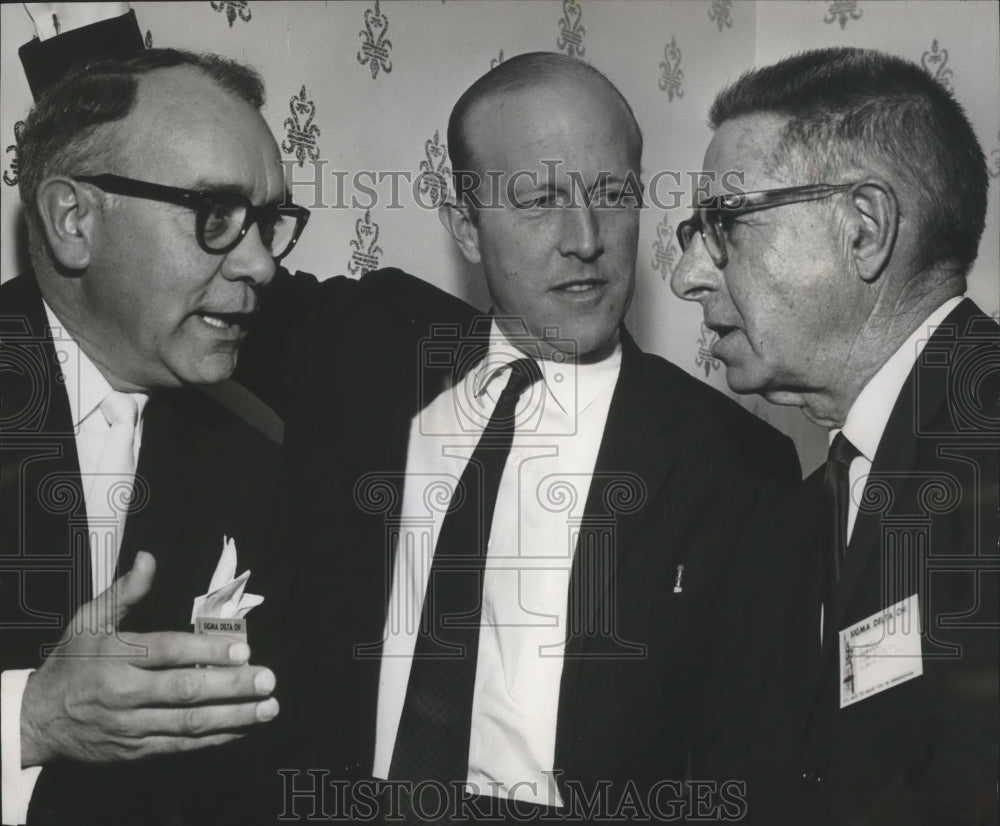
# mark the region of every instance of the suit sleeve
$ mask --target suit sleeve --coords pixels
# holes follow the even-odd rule
[[[342,275],[321,281],[311,274],[281,269],[263,295],[259,316],[241,349],[235,378],[287,420],[291,413],[318,406],[314,398],[318,385],[330,386],[336,382],[337,371],[345,364],[379,362],[379,354],[395,353],[412,362],[419,355],[419,345],[437,323],[466,324],[476,312],[469,305],[417,277],[391,267],[370,272],[357,280]]]
[[[99,58],[126,56],[144,49],[144,41],[133,10],[124,15],[89,24],[45,40],[35,39],[20,47],[19,54],[32,95],[36,101],[48,88],[65,75],[74,66]]]
[[[282,418],[286,418],[300,396],[325,373],[340,345],[340,337],[357,292],[358,281],[340,276],[321,281],[311,274],[300,272],[293,274],[281,267],[274,280],[262,295],[260,311],[246,340],[241,346],[235,379],[266,403]]]

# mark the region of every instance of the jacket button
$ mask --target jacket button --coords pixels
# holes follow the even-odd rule
[[[818,773],[811,771],[802,772],[801,778],[804,784],[811,787],[819,786],[822,782],[822,778]]]

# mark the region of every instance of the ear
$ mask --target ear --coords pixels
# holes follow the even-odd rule
[[[45,179],[39,187],[36,197],[36,204],[40,221],[48,246],[57,262],[65,268],[72,270],[83,270],[89,266],[98,227],[102,214],[101,206],[93,193],[85,186],[70,178],[58,176]]]
[[[860,183],[851,192],[850,201],[853,211],[851,247],[849,252],[853,257],[859,276],[866,282],[873,282],[879,278],[890,261],[897,238],[899,219],[899,210],[896,196],[891,186],[885,180],[874,178]]]
[[[471,219],[468,206],[447,203],[439,207],[439,219],[443,225],[453,237],[467,260],[471,263],[479,263],[481,260],[478,229]]]

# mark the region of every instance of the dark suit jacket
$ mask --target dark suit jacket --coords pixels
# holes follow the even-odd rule
[[[754,590],[761,597],[747,623],[758,635],[748,646],[759,664],[755,672],[770,678],[760,699],[746,702],[764,730],[733,727],[742,744],[764,744],[743,766],[729,764],[736,777],[751,777],[750,810],[756,824],[975,824],[996,822],[998,671],[998,510],[1000,373],[997,369],[1000,330],[967,299],[955,310],[929,341],[897,399],[875,458],[848,549],[848,558],[827,616],[822,650],[819,644],[823,529],[821,468],[788,501],[771,542],[761,552],[763,576]],[[921,607],[923,674],[841,709],[839,632],[916,593]]]
[[[792,443],[725,397],[660,358],[642,353],[625,333],[622,368],[597,461],[572,576],[569,614],[581,618],[567,645],[560,695],[555,762],[564,799],[586,812],[595,786],[604,781],[615,785],[605,809],[618,815],[629,781],[643,793],[658,780],[684,778],[689,744],[698,736],[702,674],[725,611],[715,598],[728,568],[745,550],[743,539],[779,492],[800,479]],[[308,405],[285,411],[286,445],[295,478],[304,483],[289,535],[310,549],[309,576],[297,593],[302,626],[323,629],[321,643],[302,655],[306,667],[295,693],[303,714],[305,746],[289,765],[328,772],[327,780],[367,778],[372,766],[381,640],[391,579],[393,518],[402,487],[410,420],[416,410],[476,359],[463,357],[473,311],[449,296],[397,271],[382,271],[362,278],[335,326],[340,344],[302,337],[299,356],[285,359],[312,375]],[[271,297],[323,307],[325,291],[343,311],[350,286],[335,281],[312,285],[301,277],[279,281]],[[308,794],[285,797],[285,811],[306,815],[317,806],[330,813],[339,805],[330,790],[321,800]],[[315,777],[301,774],[283,779],[285,795],[314,787]],[[681,593],[674,593],[680,565],[684,565]],[[295,397],[286,386],[275,397]]]
[[[138,549],[148,550],[156,556],[157,568],[151,592],[123,623],[125,631],[189,630],[192,600],[207,589],[226,535],[236,539],[239,570],[252,569],[247,591],[264,595],[266,601],[247,616],[252,661],[276,667],[283,647],[283,609],[287,604],[293,561],[273,553],[279,445],[253,425],[196,389],[154,392],[146,407],[133,508],[127,519],[118,571],[128,571]],[[0,286],[3,345],[3,394],[0,398],[2,489],[0,504],[2,608],[2,669],[39,667],[47,647],[57,642],[74,610],[92,596],[85,506],[69,407],[36,281],[28,274]],[[31,800],[30,823],[170,823],[185,811],[181,822],[219,823],[219,817],[192,815],[212,799],[195,804],[197,784],[183,779],[210,773],[224,787],[225,760],[241,761],[253,752],[251,736],[236,748],[174,760],[165,758],[106,768],[60,765],[44,768]]]
[[[764,516],[774,494],[797,476],[798,463],[790,441],[662,359],[641,353],[629,339],[588,501],[583,535],[598,543],[613,536],[609,557],[578,551],[571,594],[593,585],[596,598],[570,607],[584,620],[613,628],[613,634],[576,634],[569,639],[559,702],[556,767],[562,774],[564,799],[605,780],[616,784],[618,800],[628,779],[646,788],[657,779],[683,777],[688,742],[698,738],[704,719],[700,678],[716,632],[729,633],[726,602],[718,598],[726,570],[744,552],[751,526]],[[286,719],[294,702],[303,728],[302,740],[286,754],[289,767],[329,769],[333,778],[366,778],[372,762],[379,655],[391,566],[386,534],[388,512],[379,496],[399,497],[411,416],[454,372],[454,366],[422,362],[436,334],[461,335],[473,315],[470,307],[396,270],[370,274],[360,285],[340,277],[319,284],[309,276],[278,275],[266,320],[243,347],[238,375],[285,418],[289,518],[282,531],[286,552],[312,555],[296,591],[297,612],[287,650],[301,644],[302,678],[283,704]],[[288,813],[295,802],[291,772],[275,788],[276,807]],[[672,591],[680,564],[687,582],[680,595]],[[381,473],[390,484],[357,487]],[[43,84],[49,79],[26,61],[26,70]],[[97,49],[93,39],[81,49],[91,55]]]
[[[35,38],[20,47],[18,51],[26,77],[34,99],[38,100],[45,91],[75,66],[99,58],[124,57],[142,50],[144,46],[143,36],[137,22],[134,10],[130,10],[126,15],[90,24],[43,41]]]

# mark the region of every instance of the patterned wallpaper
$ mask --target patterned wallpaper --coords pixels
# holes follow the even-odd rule
[[[323,276],[360,273],[384,265],[399,265],[485,308],[487,301],[480,273],[465,263],[434,212],[448,185],[447,120],[452,104],[472,80],[508,56],[532,50],[557,50],[593,63],[615,82],[632,104],[645,135],[644,179],[660,196],[643,215],[638,262],[638,285],[629,323],[641,345],[672,360],[711,385],[726,390],[722,365],[709,354],[713,335],[700,324],[701,308],[677,300],[669,290],[669,275],[679,256],[674,234],[711,133],[704,122],[714,92],[755,63],[769,62],[801,49],[833,44],[877,47],[916,60],[951,87],[967,109],[988,155],[992,177],[988,226],[969,291],[989,313],[1000,314],[1000,244],[997,195],[1000,170],[1000,24],[993,0],[888,0],[663,0],[654,3],[635,0],[362,0],[358,2],[211,2],[133,4],[148,45],[173,45],[217,52],[253,63],[265,77],[269,99],[264,114],[278,140],[298,201],[314,209],[310,225],[287,265]],[[3,150],[0,201],[0,277],[13,277],[25,260],[16,187],[18,124],[31,101],[15,50],[34,35],[30,20],[20,4],[0,7],[0,146]],[[754,396],[740,401],[795,438],[807,470],[825,455],[824,436],[795,410],[775,407]]]

